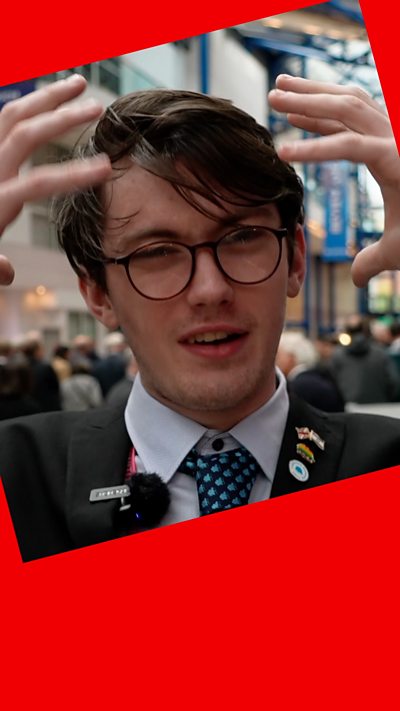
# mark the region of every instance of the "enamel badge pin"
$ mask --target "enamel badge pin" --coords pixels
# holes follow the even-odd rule
[[[309,472],[307,468],[303,463],[298,460],[289,460],[289,470],[292,476],[296,479],[301,482],[306,482],[309,478]]]
[[[296,445],[296,453],[301,457],[307,461],[312,464],[315,463],[315,459],[314,455],[312,451],[307,445],[303,443],[300,443]]]
[[[315,431],[311,430],[307,427],[296,427],[297,434],[299,439],[303,440],[307,439],[315,443],[321,450],[325,450],[325,442]]]

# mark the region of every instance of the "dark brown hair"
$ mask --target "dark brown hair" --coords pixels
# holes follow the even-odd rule
[[[79,148],[77,154],[84,157],[104,152],[109,156],[117,178],[121,173],[121,160],[127,157],[146,170],[170,182],[180,195],[198,210],[205,212],[196,199],[204,196],[212,204],[223,207],[223,201],[236,205],[254,207],[274,202],[277,207],[283,226],[289,230],[288,247],[289,261],[292,257],[295,225],[303,220],[303,186],[294,169],[277,155],[270,132],[248,114],[232,105],[230,101],[192,92],[160,89],[132,93],[116,100],[105,112],[99,121],[94,134],[83,148]],[[54,213],[59,241],[75,271],[82,276],[85,272],[106,289],[104,267],[101,263],[104,218],[106,211],[101,186],[66,196],[56,202]]]

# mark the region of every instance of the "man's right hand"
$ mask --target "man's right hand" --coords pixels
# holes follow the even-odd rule
[[[376,180],[382,192],[385,216],[384,233],[378,241],[365,247],[356,255],[352,267],[352,278],[356,286],[365,286],[370,279],[384,270],[400,270],[400,159],[388,116],[383,108],[360,88],[323,83],[281,74],[276,81],[276,89],[269,93],[269,104],[278,111],[286,113],[289,121],[292,125],[307,131],[319,133],[319,137],[296,141],[281,146],[278,151],[281,158],[288,161],[315,162],[338,160],[347,160],[357,163],[364,163]]]
[[[26,172],[19,173],[20,167],[38,147],[78,126],[89,122],[99,117],[103,111],[101,104],[91,99],[79,103],[64,105],[69,101],[80,95],[86,87],[86,80],[81,75],[75,75],[65,80],[61,80],[5,105],[0,114],[0,237],[8,225],[17,217],[25,202],[44,198],[85,188],[103,181],[112,173],[108,157],[103,156],[82,160],[76,160],[33,168]],[[14,280],[14,270],[8,259],[0,254],[0,285],[8,285]]]

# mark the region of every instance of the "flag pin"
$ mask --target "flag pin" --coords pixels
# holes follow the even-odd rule
[[[308,439],[314,442],[321,450],[325,450],[325,442],[315,431],[311,430],[307,427],[296,427],[297,435],[300,440]]]
[[[315,463],[315,459],[314,455],[312,451],[306,444],[302,443],[298,443],[296,446],[296,453],[301,457],[307,461],[312,464]]]

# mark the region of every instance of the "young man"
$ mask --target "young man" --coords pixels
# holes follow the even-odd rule
[[[24,200],[80,188],[58,204],[57,221],[60,240],[79,278],[80,288],[91,312],[110,329],[121,328],[135,354],[140,369],[126,408],[102,409],[88,414],[54,413],[7,423],[0,430],[0,469],[24,561],[102,541],[153,525],[164,525],[315,486],[400,463],[399,426],[396,420],[322,413],[288,397],[284,380],[273,364],[283,325],[286,299],[297,295],[304,279],[305,258],[301,184],[291,167],[276,154],[268,131],[226,101],[186,92],[163,91],[143,92],[118,99],[105,113],[83,154],[87,158],[65,166],[48,166],[17,178],[18,166],[37,145],[100,113],[100,107],[64,108],[64,102],[83,91],[84,80],[76,77],[9,105],[0,118],[1,159],[0,222],[3,228],[16,215]],[[400,164],[387,117],[372,100],[360,91],[281,76],[269,98],[272,106],[288,113],[292,123],[327,136],[281,149],[281,158],[300,160],[347,159],[366,162],[382,187],[386,213],[386,233],[377,245],[361,253],[354,262],[354,279],[359,285],[379,269],[398,266],[400,251],[398,244]],[[159,473],[166,496],[157,515],[135,521],[144,513],[136,508],[132,482],[139,481],[137,472]],[[11,281],[12,269],[5,259],[0,265],[3,283]]]

